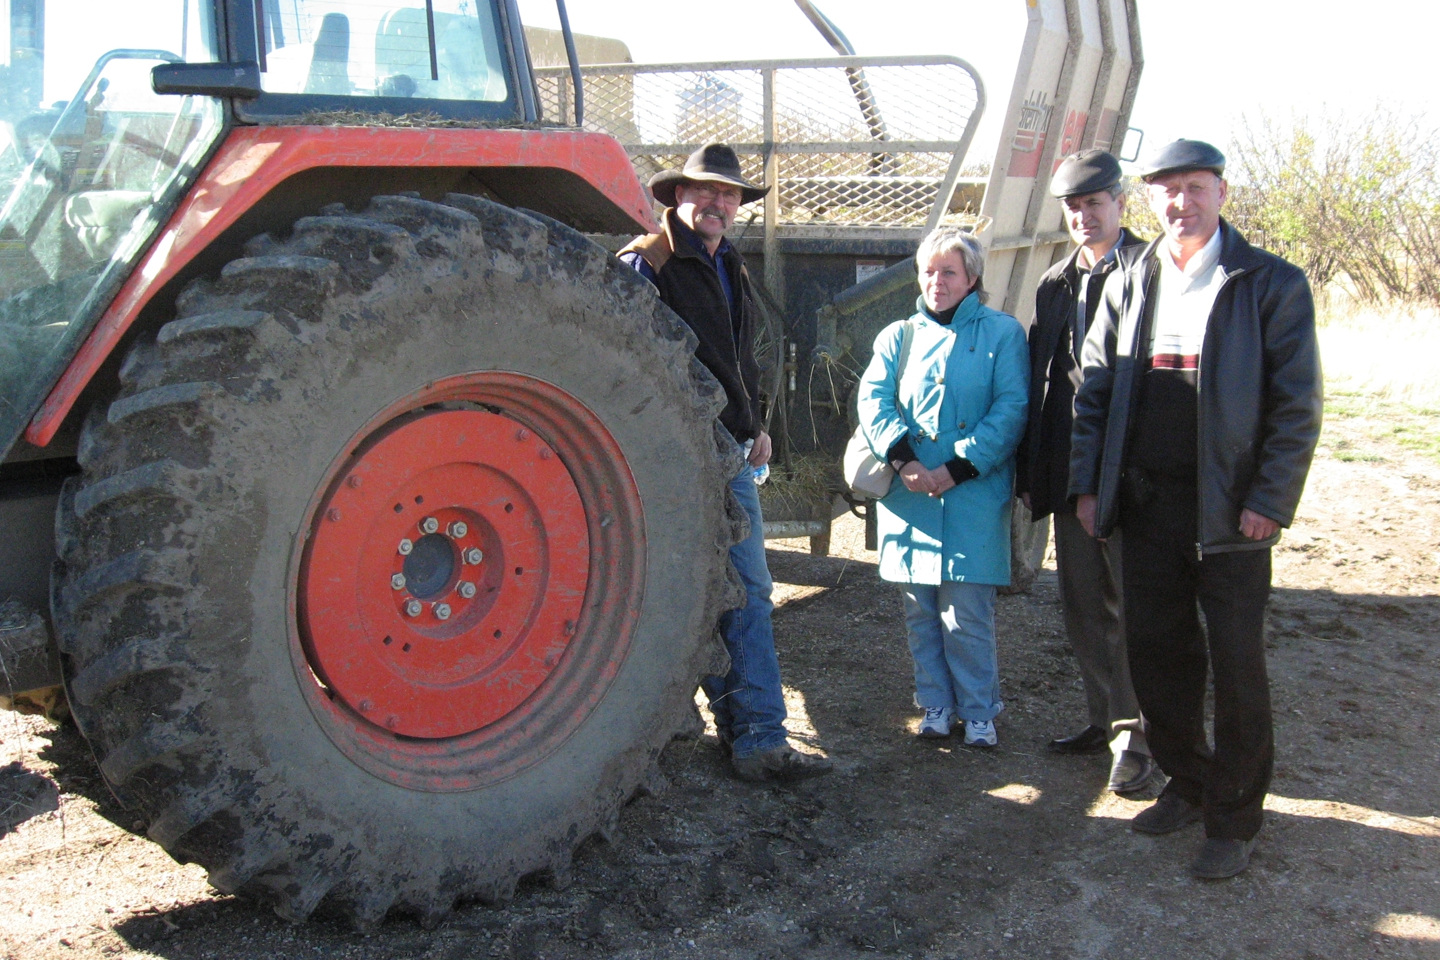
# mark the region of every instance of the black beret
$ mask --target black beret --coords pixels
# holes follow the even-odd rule
[[[1196,140],[1179,139],[1158,149],[1140,166],[1139,175],[1145,181],[1162,174],[1192,170],[1209,170],[1223,178],[1226,162],[1224,154],[1211,144]]]
[[[1050,182],[1050,193],[1058,198],[1086,195],[1109,189],[1120,182],[1122,175],[1119,161],[1109,153],[1099,149],[1090,149],[1066,157],[1058,167]]]

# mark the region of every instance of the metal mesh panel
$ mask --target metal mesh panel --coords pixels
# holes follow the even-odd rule
[[[775,183],[774,203],[753,205],[760,221],[773,209],[777,226],[860,227],[924,227],[941,192],[948,198],[984,94],[971,68],[956,59],[907,57],[703,64],[609,65],[584,67],[584,128],[611,134],[625,146],[643,183],[661,169],[679,166],[690,152],[709,141],[727,142],[736,149],[748,179]],[[548,121],[573,122],[573,90],[565,68],[536,71],[544,115]],[[766,158],[773,157],[774,168],[767,177]],[[750,219],[751,208],[744,209],[740,219]]]

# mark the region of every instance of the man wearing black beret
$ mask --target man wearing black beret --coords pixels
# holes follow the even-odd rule
[[[1050,193],[1061,201],[1075,251],[1046,271],[1037,288],[1035,319],[1029,331],[1030,381],[1027,429],[1017,456],[1017,491],[1037,521],[1053,513],[1059,590],[1069,642],[1079,665],[1087,701],[1088,724],[1078,732],[1049,742],[1051,753],[1111,753],[1109,789],[1120,794],[1139,790],[1149,782],[1154,768],[1130,677],[1120,605],[1118,543],[1098,542],[1081,528],[1068,494],[1073,399],[1082,379],[1080,349],[1098,308],[1105,279],[1114,270],[1120,250],[1144,243],[1121,224],[1126,200],[1119,161],[1107,152],[1093,148],[1065,158],[1050,181]]]
[[[1220,880],[1245,870],[1260,828],[1275,757],[1262,625],[1271,581],[1271,547],[1294,518],[1322,423],[1322,383],[1310,287],[1299,268],[1250,244],[1219,215],[1228,190],[1221,151],[1201,141],[1179,140],[1160,149],[1139,171],[1164,234],[1150,245],[1122,250],[1083,350],[1084,381],[1076,397],[1070,481],[1080,523],[1102,539],[1121,529],[1122,582],[1131,674],[1155,758],[1170,779],[1156,803],[1132,819],[1133,830],[1158,836],[1203,819],[1206,839],[1191,867],[1197,877]],[[1214,748],[1208,747],[1204,721],[1207,670],[1214,668]]]

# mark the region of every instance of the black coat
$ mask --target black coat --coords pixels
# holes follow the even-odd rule
[[[736,316],[732,316],[717,270],[682,234],[691,232],[670,207],[665,210],[662,233],[638,237],[619,253],[638,253],[652,269],[661,300],[685,321],[699,341],[695,356],[716,378],[726,393],[727,403],[719,418],[723,426],[741,443],[756,436],[763,428],[759,383],[760,373],[753,346],[758,314],[744,260],[733,245],[726,244],[721,252],[736,301]]]
[[[1226,276],[1208,319],[1199,365],[1197,444],[1198,551],[1208,553],[1269,547],[1278,537],[1256,542],[1239,533],[1239,513],[1245,507],[1288,527],[1293,521],[1321,428],[1323,387],[1311,292],[1302,270],[1278,257],[1252,246],[1224,220],[1219,268]],[[1119,495],[1139,391],[1146,366],[1159,252],[1157,242],[1120,251],[1118,265],[1105,284],[1102,302],[1083,349],[1084,382],[1076,398],[1069,491],[1071,495],[1097,495],[1097,535],[1108,536],[1119,522]]]
[[[1017,494],[1030,493],[1032,517],[1036,521],[1067,507],[1073,396],[1081,375],[1071,360],[1069,331],[1077,306],[1080,272],[1077,267],[1080,250],[1078,246],[1069,256],[1050,267],[1037,285],[1035,318],[1028,335],[1030,363],[1029,400],[1026,431],[1017,454]],[[1088,330],[1099,307],[1104,280],[1115,267],[1117,258],[1107,258],[1086,275],[1089,284],[1085,325]],[[1126,228],[1120,238],[1121,249],[1145,243]],[[1044,406],[1053,389],[1056,394],[1049,410]]]

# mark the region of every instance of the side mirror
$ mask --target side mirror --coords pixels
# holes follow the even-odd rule
[[[1145,135],[1143,130],[1128,126],[1119,153],[1119,159],[1128,163],[1135,162],[1139,157]]]
[[[240,62],[236,63],[165,63],[152,68],[152,87],[155,93],[163,95],[190,95],[255,99],[262,93],[260,69],[257,62]]]

